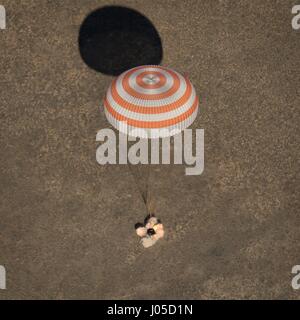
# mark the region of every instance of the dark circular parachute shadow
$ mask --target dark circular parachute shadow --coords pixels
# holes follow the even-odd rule
[[[162,43],[159,34],[151,22],[145,16],[134,10],[125,7],[115,6],[107,6],[96,10],[87,16],[80,28],[79,37],[79,48],[81,56],[85,63],[91,68],[104,74],[116,76],[127,70],[136,66],[150,64],[157,65],[161,62],[163,55]]]

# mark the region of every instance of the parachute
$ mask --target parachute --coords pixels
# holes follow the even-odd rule
[[[142,138],[151,139],[161,138],[171,136],[180,132],[191,125],[197,116],[199,104],[195,90],[188,78],[183,76],[175,71],[161,66],[141,66],[129,70],[123,73],[113,81],[107,92],[104,102],[105,113],[108,120],[112,126],[128,135]],[[124,128],[124,123],[128,124],[125,132]]]
[[[174,136],[190,126],[194,121],[197,115],[199,107],[199,102],[194,87],[188,78],[173,70],[162,66],[148,65],[136,67],[126,71],[114,79],[107,91],[104,101],[104,106],[105,114],[109,123],[117,130],[131,137],[143,139],[156,139]],[[128,164],[137,185],[149,216],[153,215],[154,208],[151,204],[149,192],[150,169],[150,165],[136,165]],[[145,173],[145,167],[148,166]]]

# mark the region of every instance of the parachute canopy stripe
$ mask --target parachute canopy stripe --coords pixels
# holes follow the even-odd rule
[[[164,120],[160,121],[147,121],[147,119],[143,120],[145,121],[140,120],[136,120],[123,116],[117,112],[106,102],[105,105],[106,109],[113,117],[119,121],[127,122],[129,125],[141,128],[161,128],[170,126],[180,122],[184,120],[188,117],[197,109],[198,105],[198,99],[196,98],[191,108],[184,113],[174,118]]]

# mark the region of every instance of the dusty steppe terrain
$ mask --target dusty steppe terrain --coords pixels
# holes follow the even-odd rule
[[[299,174],[300,33],[291,29],[291,8],[297,1],[169,1],[121,1],[67,0],[63,1],[1,0],[8,13],[8,29],[0,32],[0,120],[1,180],[0,227],[0,263],[7,269],[7,291],[0,291],[0,299],[230,299],[299,299],[300,292],[291,288],[291,268],[300,262]],[[81,59],[78,48],[78,31],[83,20],[93,10],[107,4],[117,4],[136,9],[152,21],[162,38],[164,53],[162,64],[188,74],[201,98],[201,111],[192,128],[203,128],[205,132],[205,170],[201,176],[184,176],[184,166],[154,166],[150,187],[157,215],[166,223],[167,237],[151,249],[143,250],[134,233],[133,225],[145,216],[145,209],[127,165],[99,166],[95,159],[96,146],[95,137],[98,130],[109,126],[99,106],[112,77],[103,75],[88,68]]]

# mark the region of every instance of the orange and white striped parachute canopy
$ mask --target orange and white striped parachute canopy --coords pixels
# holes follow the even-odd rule
[[[196,117],[198,112],[199,102],[194,87],[188,79],[177,72],[166,67],[149,65],[145,66],[136,67],[123,73],[114,80],[108,90],[104,102],[105,114],[111,125],[120,131],[131,136],[143,138],[155,138],[172,136],[182,131],[192,124]]]

